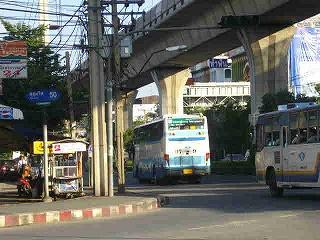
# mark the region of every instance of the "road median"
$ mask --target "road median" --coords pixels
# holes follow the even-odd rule
[[[29,225],[32,224],[46,224],[59,223],[92,219],[131,215],[150,211],[158,208],[162,205],[159,199],[152,197],[116,196],[111,198],[105,197],[83,197],[69,200],[65,200],[49,203],[41,203],[43,202],[34,203],[16,204],[0,205],[0,228]]]

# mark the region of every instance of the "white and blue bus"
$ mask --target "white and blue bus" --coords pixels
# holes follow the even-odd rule
[[[210,173],[210,156],[208,130],[206,117],[194,115],[166,115],[162,118],[135,128],[134,131],[135,152],[134,163],[134,175],[141,182],[150,181],[154,181],[158,183],[165,182],[172,180],[184,179],[193,182],[200,182],[202,176]]]
[[[284,189],[320,187],[320,105],[314,105],[306,106],[298,103],[297,106],[291,109],[286,109],[279,111],[262,114],[258,116],[256,127],[257,135],[256,172],[258,181],[268,185],[270,189],[271,195],[276,197],[282,195]]]

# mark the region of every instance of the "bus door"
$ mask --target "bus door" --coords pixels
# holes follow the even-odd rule
[[[279,166],[281,178],[281,181],[286,182],[290,181],[286,175],[286,171],[287,172],[289,167],[288,162],[289,157],[288,148],[288,127],[286,126],[281,126],[280,143],[281,141],[280,148],[280,162]]]

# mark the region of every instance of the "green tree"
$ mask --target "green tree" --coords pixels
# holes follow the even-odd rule
[[[294,94],[286,90],[282,90],[274,94],[269,93],[265,94],[262,98],[262,105],[259,109],[261,114],[262,113],[270,112],[278,110],[277,109],[278,105],[282,105],[290,103],[301,102],[315,102],[317,98],[313,97],[307,97],[306,95],[302,94],[299,95],[295,97]]]
[[[9,34],[5,39],[13,39],[26,41],[28,49],[28,79],[7,79],[3,81],[4,95],[0,101],[4,104],[19,108],[24,112],[26,124],[31,127],[37,127],[41,126],[41,119],[42,119],[40,107],[31,104],[24,98],[28,91],[46,88],[53,88],[59,90],[62,94],[62,98],[58,101],[50,105],[47,109],[49,123],[49,127],[53,128],[61,125],[62,120],[68,118],[67,110],[67,94],[65,80],[65,68],[60,65],[59,55],[53,52],[51,48],[43,45],[45,27],[41,25],[39,27],[33,28],[24,24],[18,24],[14,25],[6,21],[0,20]]]
[[[197,106],[195,107],[189,108],[185,108],[184,111],[185,114],[191,114],[189,115],[195,114],[199,114],[199,113],[203,114],[205,113],[207,109],[203,107]]]
[[[134,149],[134,132],[132,128],[128,128],[124,133],[123,138],[125,151],[129,154],[129,158],[132,159],[133,159]]]
[[[215,152],[215,158],[219,159],[223,157],[224,153],[244,153],[250,146],[250,124],[248,118],[250,111],[250,104],[247,104],[247,106],[243,106],[238,103],[234,102],[230,102],[225,105],[215,106],[205,112],[206,117],[207,115],[208,122],[210,145],[211,152]]]

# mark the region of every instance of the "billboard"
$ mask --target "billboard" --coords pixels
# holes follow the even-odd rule
[[[231,64],[229,63],[228,58],[211,58],[208,60],[208,64],[209,68],[229,68]]]
[[[0,78],[3,79],[9,78],[18,79],[23,79],[27,78],[27,46],[25,41],[15,40],[11,41],[0,41]]]
[[[38,155],[44,154],[44,145],[43,141],[34,141],[33,144],[33,154]],[[46,142],[48,143],[48,149],[47,147],[48,153],[52,153],[52,149],[50,147],[49,149],[49,144],[50,146],[53,142],[54,141],[50,141]]]
[[[320,83],[320,72],[319,68],[320,62],[320,28],[310,28],[297,28],[297,31],[293,38],[289,51],[290,71],[290,83],[291,87],[296,95],[300,94],[304,94],[308,96],[317,96],[318,94],[315,88],[316,84]]]

